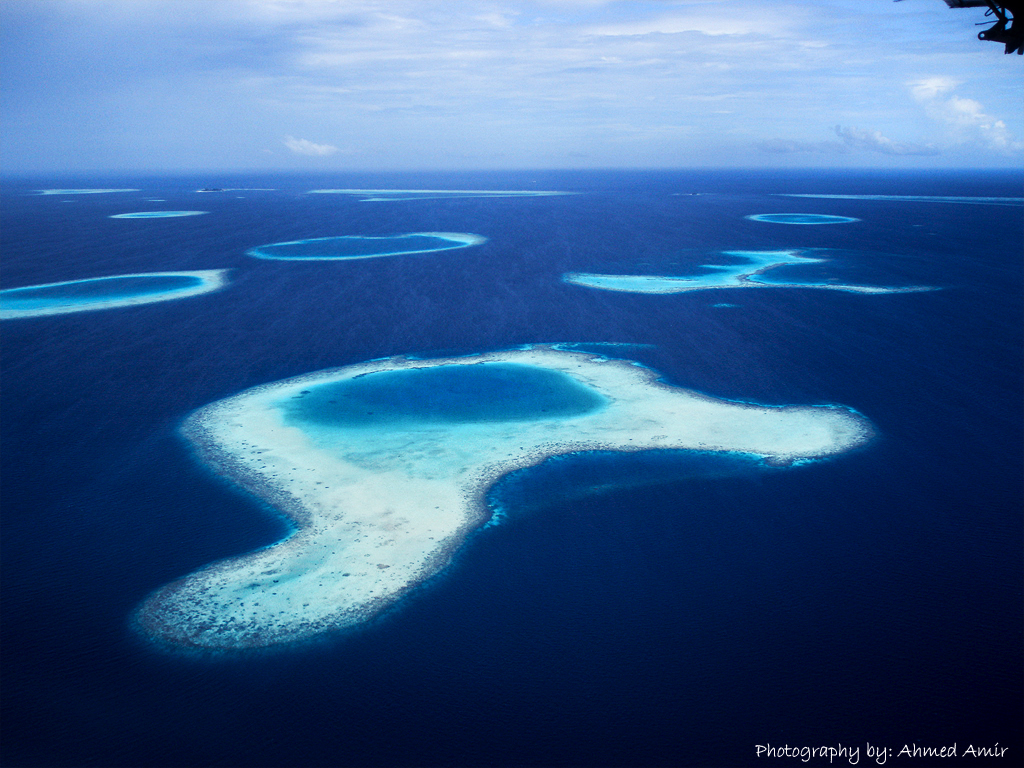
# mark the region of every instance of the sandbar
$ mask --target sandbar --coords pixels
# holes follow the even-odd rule
[[[626,360],[538,345],[500,352],[442,359],[390,358],[314,373],[254,388],[195,411],[181,429],[205,463],[289,517],[294,533],[264,549],[217,562],[155,591],[134,613],[134,626],[156,643],[171,650],[240,651],[305,640],[327,632],[356,627],[380,614],[425,580],[443,570],[469,533],[490,521],[487,492],[501,477],[558,455],[595,451],[632,452],[673,449],[750,455],[774,465],[825,458],[864,444],[873,434],[871,423],[852,410],[838,405],[774,407],[724,401],[663,383],[654,371]]]
[[[486,242],[487,238],[475,234],[442,232],[421,232],[386,236],[356,236],[352,235],[309,239],[262,245],[247,251],[247,255],[257,258],[275,260],[337,260],[360,259],[436,252],[473,246]]]
[[[201,215],[209,212],[203,211],[151,211],[149,212],[135,212],[112,215],[108,218],[121,219],[142,219],[165,218],[183,217]]]
[[[706,269],[716,270],[709,274],[694,276],[678,276],[627,274],[567,273],[562,278],[565,283],[603,290],[647,294],[670,294],[713,289],[756,288],[810,288],[866,294],[886,294],[928,291],[934,288],[924,286],[892,287],[846,284],[831,282],[792,282],[768,280],[764,275],[775,267],[826,262],[827,259],[805,256],[794,250],[778,251],[727,251],[723,255],[743,259],[745,263],[734,265],[701,265]]]
[[[342,194],[360,197],[363,202],[401,201],[431,199],[460,198],[523,197],[532,197],[566,195],[574,193],[555,191],[487,190],[438,190],[418,189],[414,190],[390,189],[318,189],[307,192],[310,194]]]
[[[180,271],[131,274],[84,279],[0,290],[0,319],[4,320],[48,316],[75,312],[101,310],[186,298],[218,290],[226,284],[227,270]]]

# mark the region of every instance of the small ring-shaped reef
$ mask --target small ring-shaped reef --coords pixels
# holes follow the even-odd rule
[[[259,246],[247,251],[248,255],[258,258],[276,260],[335,260],[358,259],[435,252],[468,247],[486,242],[486,238],[475,234],[439,232],[424,232],[385,236],[362,236],[350,235],[292,241]]]
[[[856,218],[843,216],[805,213],[772,213],[751,215],[744,217],[750,220],[769,223],[799,225],[812,225],[835,224],[853,223],[861,220]]]

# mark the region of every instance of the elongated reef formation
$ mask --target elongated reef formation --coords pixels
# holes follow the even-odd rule
[[[724,256],[741,259],[743,263],[727,265],[706,264],[701,267],[713,271],[702,275],[675,275],[567,273],[562,278],[564,282],[585,287],[610,291],[653,294],[669,294],[716,289],[751,288],[810,288],[866,294],[886,294],[928,291],[935,289],[926,286],[889,287],[828,282],[803,282],[771,279],[765,274],[778,267],[807,265],[824,262],[828,259],[805,256],[794,250],[777,251],[723,251]]]
[[[226,284],[227,270],[198,270],[200,271],[142,273],[92,278],[0,290],[0,319],[6,320],[126,307],[190,297],[218,290]]]

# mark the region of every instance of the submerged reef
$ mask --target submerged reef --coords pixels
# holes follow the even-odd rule
[[[142,219],[165,218],[183,217],[201,215],[209,212],[203,211],[150,211],[148,212],[135,212],[112,215],[108,218],[119,219]]]
[[[830,194],[805,194],[779,193],[779,196],[802,198],[857,200],[925,202],[1000,205],[1020,206],[1024,205],[1024,198],[1016,197],[945,196],[897,195]]]
[[[123,307],[184,298],[218,290],[226,284],[226,270],[202,270],[186,272],[163,272],[120,275],[45,284],[0,290],[0,319],[17,319]]]
[[[745,217],[750,220],[770,223],[800,225],[815,225],[853,223],[861,220],[850,217],[832,215],[801,213],[776,213],[772,214],[761,214],[749,215]]]
[[[138,189],[114,189],[92,188],[81,188],[79,189],[51,189],[37,190],[38,194],[43,195],[65,195],[88,194],[115,193],[122,192],[138,192]]]
[[[185,421],[182,431],[209,467],[270,504],[293,521],[294,533],[267,548],[218,562],[157,590],[135,611],[135,627],[161,646],[196,651],[236,651],[304,640],[329,631],[354,627],[372,618],[447,565],[468,534],[489,521],[488,492],[499,479],[517,470],[536,467],[552,457],[593,452],[687,451],[744,454],[776,466],[830,456],[867,442],[873,427],[857,413],[841,406],[772,407],[723,401],[665,384],[655,372],[631,362],[542,345],[508,351],[442,359],[391,358],[315,373],[251,389],[198,410]]]
[[[463,198],[529,197],[565,195],[573,193],[554,191],[487,190],[429,190],[423,189],[413,190],[391,189],[311,189],[308,194],[341,194],[359,197],[364,202],[404,201],[430,199]]]
[[[197,193],[228,192],[237,191],[276,191],[276,188],[235,188],[206,187],[194,191]]]
[[[778,267],[825,263],[827,259],[803,255],[795,250],[778,251],[724,251],[723,256],[742,259],[742,263],[730,265],[702,265],[702,269],[713,270],[709,275],[681,276],[631,274],[568,273],[562,276],[564,282],[585,287],[611,291],[656,294],[669,294],[714,289],[749,288],[812,288],[868,294],[885,294],[927,291],[935,289],[923,286],[892,287],[846,284],[835,282],[813,282],[773,280],[766,277],[767,272]]]
[[[425,232],[385,236],[358,236],[352,235],[310,239],[262,245],[247,251],[247,255],[262,259],[281,260],[335,260],[360,259],[435,252],[467,247],[487,242],[485,237],[465,233]]]

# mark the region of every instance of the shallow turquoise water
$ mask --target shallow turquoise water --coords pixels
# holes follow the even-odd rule
[[[370,373],[357,378],[313,386],[284,403],[286,419],[291,423],[322,427],[379,427],[415,422],[450,423],[522,421],[577,416],[597,410],[608,402],[603,395],[560,372],[534,366],[510,363],[482,363],[473,365],[446,365],[427,368]]]

